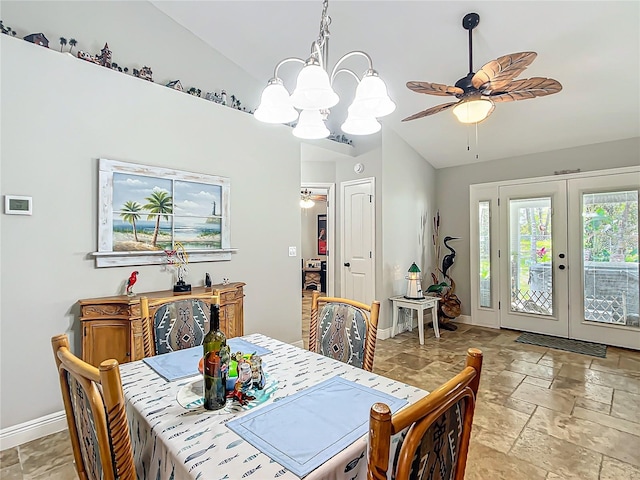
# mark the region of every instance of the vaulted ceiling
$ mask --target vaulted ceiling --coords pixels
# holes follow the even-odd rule
[[[640,136],[640,1],[590,1],[352,1],[330,0],[328,10],[332,22],[330,28],[329,68],[333,66],[339,57],[352,50],[363,50],[372,57],[374,67],[387,83],[390,95],[398,105],[396,111],[381,120],[384,129],[392,129],[435,167],[440,168]],[[308,57],[312,41],[317,38],[323,1],[292,0],[288,1],[153,1],[157,7],[266,85],[276,64],[285,57]],[[452,85],[468,73],[468,35],[461,25],[462,18],[468,12],[478,12],[481,21],[473,33],[473,66],[476,71],[485,63],[505,54],[523,51],[536,51],[539,57],[517,78],[552,77],[564,86],[560,93],[540,98],[497,104],[493,115],[476,127],[459,124],[450,110],[409,122],[400,121],[413,113],[451,100],[447,98],[415,93],[406,88],[406,81],[418,80]],[[355,90],[355,79],[345,75],[336,77],[334,88],[343,100],[331,111],[328,122],[331,130],[338,133]],[[293,90],[298,67],[293,64],[280,69],[289,92]],[[364,60],[355,58],[347,61],[344,66],[360,73],[367,69]]]

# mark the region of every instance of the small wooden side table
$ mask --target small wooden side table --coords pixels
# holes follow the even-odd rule
[[[406,298],[402,295],[398,295],[396,296],[390,297],[393,307],[392,326],[391,337],[395,337],[397,328],[399,308],[401,307],[417,311],[418,317],[418,327],[420,344],[424,345],[424,322],[423,318],[424,310],[430,308],[433,321],[433,326],[436,338],[440,338],[440,335],[438,325],[438,314],[437,310],[438,302],[438,297],[427,296],[423,299],[415,300]]]

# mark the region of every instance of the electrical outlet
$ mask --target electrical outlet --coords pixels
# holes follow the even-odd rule
[[[297,256],[297,250],[296,246],[290,246],[289,249],[289,255],[290,257],[294,257]]]

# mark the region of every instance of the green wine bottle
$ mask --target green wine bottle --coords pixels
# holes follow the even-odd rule
[[[204,407],[209,410],[217,410],[223,408],[226,402],[226,383],[230,357],[229,352],[229,348],[226,344],[226,336],[220,329],[220,316],[219,297],[215,296],[211,304],[210,329],[203,341],[204,357],[203,365],[204,381]]]

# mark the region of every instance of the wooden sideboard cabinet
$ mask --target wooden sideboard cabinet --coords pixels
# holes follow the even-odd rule
[[[141,359],[144,355],[139,299],[143,296],[154,298],[170,296],[174,293],[170,290],[140,293],[130,297],[125,295],[79,300],[82,335],[82,360],[97,367],[105,359],[115,358],[120,364]],[[204,293],[211,291],[220,295],[220,327],[228,338],[244,335],[243,320],[243,288],[246,283],[234,282],[234,283],[214,285],[210,288],[194,287],[192,293]],[[153,309],[150,314],[154,314]]]

